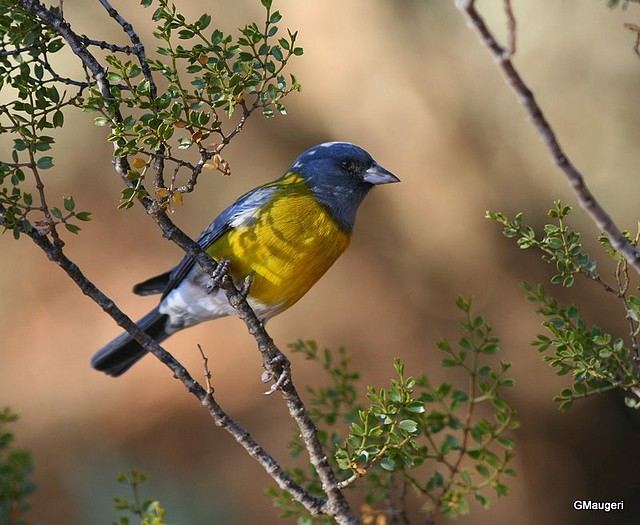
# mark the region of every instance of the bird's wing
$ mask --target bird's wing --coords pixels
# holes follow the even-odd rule
[[[255,189],[244,195],[220,214],[201,234],[196,241],[201,248],[206,249],[224,234],[231,229],[248,225],[255,221],[262,206],[270,200],[278,190],[278,186],[268,184]],[[195,263],[194,259],[187,254],[177,266],[168,272],[151,278],[134,286],[133,291],[139,295],[163,294],[163,298],[181,282],[192,268]]]

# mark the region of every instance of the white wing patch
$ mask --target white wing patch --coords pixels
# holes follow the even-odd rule
[[[255,222],[258,212],[260,208],[255,207],[239,211],[233,215],[229,221],[229,225],[234,228],[243,227]]]

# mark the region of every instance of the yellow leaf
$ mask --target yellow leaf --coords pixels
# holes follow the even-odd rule
[[[183,203],[183,194],[178,192],[174,193],[173,192],[172,198],[175,203],[179,205],[182,205]]]
[[[165,188],[156,188],[155,193],[156,197],[159,198],[165,198],[169,195],[169,191]]]
[[[147,164],[146,163],[143,158],[136,157],[132,160],[131,165],[132,167],[137,168],[141,168],[145,166]]]

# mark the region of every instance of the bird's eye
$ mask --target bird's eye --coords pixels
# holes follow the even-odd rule
[[[351,172],[355,171],[357,167],[357,165],[355,161],[351,159],[346,159],[348,160],[343,160],[341,163],[342,168],[346,171]]]

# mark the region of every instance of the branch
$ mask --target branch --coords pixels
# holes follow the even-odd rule
[[[268,394],[279,388],[290,414],[299,428],[311,461],[317,472],[327,497],[326,507],[323,512],[333,516],[339,524],[355,524],[359,522],[339,487],[339,481],[332,469],[318,438],[316,428],[302,400],[293,383],[288,360],[275,344],[246,300],[246,291],[237,289],[230,277],[226,276],[220,280],[220,286],[225,292],[230,303],[236,310],[239,316],[245,323],[249,332],[255,339],[262,356],[264,368],[270,379],[276,381]],[[213,275],[219,265],[193,241],[170,221],[164,212],[152,215],[163,231],[165,236],[177,244],[197,262],[209,275]]]
[[[577,197],[580,204],[602,232],[606,234],[614,248],[621,253],[632,267],[640,274],[640,253],[625,237],[609,215],[588,188],[582,174],[568,157],[560,145],[553,129],[545,117],[532,92],[523,80],[511,61],[511,52],[500,45],[475,7],[475,0],[455,0],[457,8],[468,17],[470,24],[493,56],[507,83],[512,89],[551,155],[552,161],[560,168]],[[510,2],[505,3],[511,31],[515,28],[515,20],[511,11]],[[515,42],[515,37],[511,35],[512,42]]]
[[[152,338],[144,332],[108,297],[83,274],[79,267],[64,255],[61,247],[55,245],[45,236],[34,229],[26,233],[45,253],[50,260],[55,263],[69,276],[85,295],[89,297],[140,343],[143,347],[151,352],[173,372],[175,378],[181,381],[187,390],[198,399],[211,415],[216,425],[224,429],[257,461],[282,489],[287,491],[313,514],[317,514],[322,511],[325,503],[323,499],[312,496],[306,490],[291,479],[273,457],[259,444],[251,436],[247,431],[226,414],[214,399],[212,393],[205,390],[189,373],[186,368]],[[0,206],[0,227],[4,222],[3,211]]]
[[[327,497],[326,501],[314,497],[290,479],[275,460],[241,427],[225,414],[215,401],[175,358],[135,325],[116,305],[82,274],[79,268],[63,254],[62,247],[51,243],[47,237],[34,230],[26,232],[51,260],[60,266],[86,295],[90,297],[139,343],[173,371],[175,377],[183,382],[188,391],[198,398],[217,424],[232,434],[251,456],[255,458],[280,486],[300,502],[313,514],[323,513],[332,516],[340,524],[356,525],[359,521],[339,488],[339,482],[318,439],[316,428],[292,381],[289,361],[274,343],[245,299],[248,286],[238,289],[228,275],[220,275],[220,266],[202,248],[171,221],[166,212],[156,201],[145,196],[140,202],[162,231],[164,236],[179,246],[200,265],[225,292],[231,305],[235,308],[258,344],[267,376],[275,381],[269,393],[280,390],[291,416],[296,422]],[[93,42],[74,32],[67,21],[41,4],[38,0],[18,0],[24,9],[34,14],[64,39],[95,80],[115,124],[124,121],[119,107],[110,95],[110,86],[105,69],[86,47]],[[107,11],[122,27],[134,44],[134,51],[140,61],[146,63],[143,48],[132,26],[115,11],[106,0],[99,0]],[[128,185],[133,183],[126,178],[130,168],[126,157],[114,157],[114,169]],[[239,126],[223,140],[220,149],[240,130],[255,107],[250,108],[245,110]],[[4,219],[0,207],[0,226]]]
[[[107,12],[122,28],[122,29],[128,36],[133,45],[132,53],[137,57],[144,76],[150,85],[151,95],[154,99],[157,95],[157,87],[149,66],[146,56],[145,49],[139,37],[135,31],[132,25],[121,16],[116,9],[111,6],[108,0],[98,0]]]

